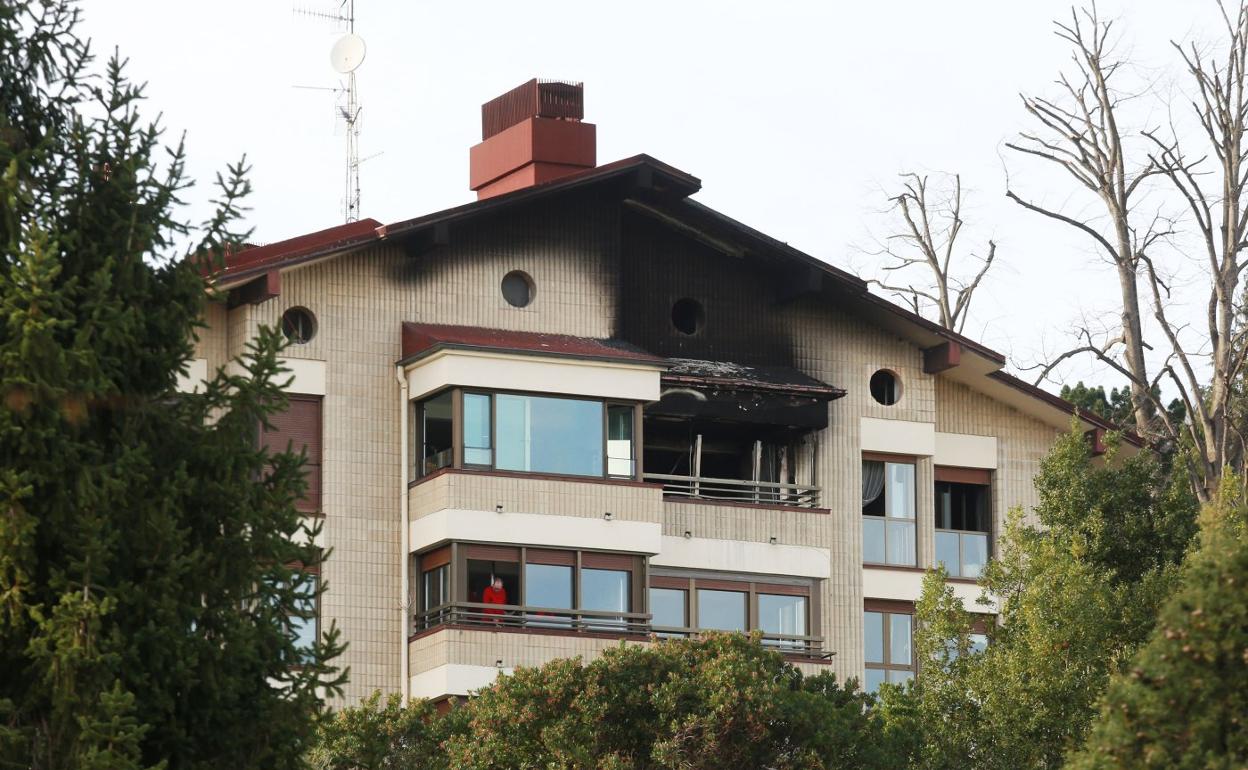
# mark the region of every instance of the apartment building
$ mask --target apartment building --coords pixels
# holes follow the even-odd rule
[[[645,155],[599,165],[579,84],[531,81],[482,106],[483,141],[470,150],[470,183],[477,201],[401,222],[360,221],[232,254],[215,281],[226,300],[210,307],[187,387],[241,354],[262,323],[281,327],[288,337],[291,407],[265,441],[307,447],[311,484],[302,509],[325,520],[320,625],[335,621],[348,641],[349,700],[380,690],[436,699],[465,695],[518,666],[711,629],[761,630],[764,642],[806,669],[862,678],[869,687],[913,676],[912,615],[924,570],[943,562],[957,595],[990,623],[992,608],[975,604],[975,579],[994,552],[1008,509],[1034,505],[1033,476],[1056,435],[1077,419],[1098,445],[1106,423],[1003,372],[1004,356],[868,292],[866,282],[697,202],[698,178]]]

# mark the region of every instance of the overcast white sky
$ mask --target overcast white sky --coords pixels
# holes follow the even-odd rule
[[[1052,35],[1051,19],[1069,13],[1070,3],[1053,0],[906,0],[839,2],[640,0],[620,4],[547,0],[452,2],[358,0],[356,30],[368,43],[368,56],[357,74],[364,113],[361,155],[381,154],[362,166],[362,214],[387,223],[467,202],[467,150],[480,139],[479,104],[534,76],[585,81],[587,119],[597,124],[599,163],[645,152],[703,179],[698,200],[833,264],[871,275],[879,261],[864,251],[886,229],[884,188],[894,188],[902,170],[957,171],[973,192],[964,235],[969,247],[996,238],[999,264],[978,297],[967,332],[1024,364],[1063,347],[1073,319],[1106,306],[1116,292],[1115,278],[1087,242],[1004,199],[1006,165],[1017,189],[1049,204],[1079,205],[1066,183],[1002,147],[1026,122],[1017,93],[1047,93],[1069,50]],[[100,55],[120,47],[134,79],[147,82],[148,114],[161,113],[171,136],[186,131],[192,176],[203,182],[245,152],[252,167],[254,241],[277,240],[340,223],[345,140],[335,123],[333,94],[292,88],[338,84],[327,54],[340,29],[294,12],[296,8],[333,11],[337,0],[84,0],[85,30]],[[1215,0],[1122,0],[1101,3],[1102,14],[1116,18],[1124,49],[1140,66],[1130,77],[1155,81],[1163,92],[1180,78],[1168,40],[1217,40]],[[1114,384],[1115,379],[1079,364],[1063,373]],[[207,186],[191,196],[193,215],[206,214]],[[1159,102],[1147,96],[1138,107],[1153,118]]]

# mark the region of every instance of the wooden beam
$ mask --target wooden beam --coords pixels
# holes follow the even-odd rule
[[[775,305],[782,305],[803,297],[817,295],[822,292],[824,272],[814,266],[797,264],[786,266],[777,272],[777,284],[775,298]]]
[[[415,258],[437,247],[449,245],[450,241],[450,228],[449,223],[439,222],[415,232],[403,240],[402,245],[405,256]]]
[[[241,285],[229,290],[227,297],[227,308],[233,309],[244,304],[257,305],[274,298],[280,295],[281,287],[280,274],[279,270],[273,269]]]
[[[1090,429],[1084,433],[1084,437],[1089,442],[1092,456],[1101,456],[1105,454],[1107,450],[1105,441],[1106,429],[1097,427]]]
[[[924,366],[924,372],[928,374],[937,374],[956,367],[960,364],[962,345],[956,342],[951,341],[923,350]]]

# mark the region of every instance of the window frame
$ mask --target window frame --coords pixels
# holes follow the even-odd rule
[[[948,569],[949,577],[954,578],[978,580],[983,571],[982,567],[979,575],[965,575],[963,569],[965,562],[965,535],[985,535],[985,554],[984,567],[993,558],[995,539],[994,524],[992,470],[944,466],[936,466],[934,470],[933,491],[933,536],[936,540],[941,533],[958,535],[958,568],[956,572]],[[940,527],[940,505],[939,484],[954,484],[981,487],[985,502],[985,517],[987,530],[967,530]],[[937,554],[933,550],[933,567],[943,564]]]
[[[812,630],[819,627],[820,611],[815,580],[762,576],[757,579],[745,575],[672,570],[651,571],[647,588],[647,611],[650,611],[648,590],[653,588],[680,590],[685,592],[685,621],[687,625],[683,627],[652,626],[655,634],[662,636],[688,636],[703,631],[717,630],[701,628],[698,623],[698,589],[741,592],[746,594],[745,633],[760,631],[759,595],[778,595],[799,596],[805,599],[805,633],[794,636],[816,637]],[[784,651],[784,645],[777,640],[767,645]]]
[[[884,514],[879,517],[860,512],[861,520],[878,519],[884,523],[884,562],[871,561],[866,558],[866,536],[864,526],[862,539],[863,553],[862,562],[864,566],[891,568],[914,568],[918,566],[920,546],[919,538],[918,471],[918,457],[874,452],[863,452],[861,458],[862,462],[879,462],[884,464],[884,485],[880,493],[883,498]],[[911,487],[914,497],[912,506],[913,516],[906,518],[888,516],[889,502],[888,465],[909,465],[913,470],[914,482]],[[914,548],[911,561],[907,563],[893,563],[888,561],[889,548],[888,521],[899,522],[909,522],[912,528],[912,537]]]
[[[864,601],[863,618],[863,643],[864,667],[863,688],[866,692],[866,671],[872,670],[885,671],[884,683],[892,683],[888,681],[889,672],[898,671],[908,671],[912,680],[918,676],[917,657],[914,640],[916,629],[914,603],[890,600],[873,600],[869,599]],[[909,663],[903,664],[892,661],[891,636],[891,619],[893,615],[909,617],[910,627],[910,658]],[[868,613],[879,614],[882,618],[881,640],[884,662],[871,662],[867,660],[866,645],[866,619]]]
[[[629,572],[628,608],[620,611],[624,615],[639,612],[636,607],[648,607],[646,589],[648,568],[646,556],[639,554],[555,547],[501,544],[473,541],[455,541],[416,555],[414,572],[422,579],[413,582],[422,587],[424,572],[449,564],[451,568],[447,607],[468,602],[468,562],[480,560],[515,563],[517,568],[516,602],[510,597],[505,607],[509,613],[518,613],[520,608],[555,611],[575,615],[580,611],[611,613],[615,611],[583,607],[582,591],[583,569],[598,569]],[[529,564],[572,567],[572,608],[541,607],[529,604],[526,568]],[[428,616],[439,608],[421,609],[421,598],[418,592],[412,602],[417,609],[412,618],[415,634],[454,624],[440,620],[451,613],[437,613],[433,622],[428,622]],[[611,632],[610,620],[605,618],[598,623],[589,622],[596,631]],[[508,627],[508,631],[525,632],[533,629],[521,627]],[[567,633],[578,633],[569,627]]]
[[[642,481],[642,403],[633,400],[520,390],[467,387],[446,387],[410,401],[411,452],[413,456],[411,483],[415,483],[448,468],[564,478],[571,480],[582,479],[622,481]],[[498,395],[590,402],[600,405],[602,436],[601,443],[602,465],[598,474],[587,474],[501,469],[497,468],[498,434],[497,400]],[[452,414],[452,458],[451,463],[428,471],[424,471],[424,407],[426,403],[449,392],[451,396]],[[466,462],[467,448],[465,440],[465,396],[485,396],[488,400],[488,407],[491,463],[487,464]],[[612,407],[626,407],[632,410],[631,439],[631,471],[628,475],[610,473],[610,416]]]

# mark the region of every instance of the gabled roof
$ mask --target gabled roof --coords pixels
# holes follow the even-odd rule
[[[385,226],[373,219],[363,220],[228,255],[225,269],[214,277],[219,287],[228,288],[272,269],[281,269],[348,252],[383,239],[403,237],[508,207],[588,186],[617,182],[630,182],[682,197],[690,195],[701,188],[701,180],[644,154],[567,175],[554,181],[529,187]]]
[[[781,262],[794,285],[794,297],[804,292],[831,292],[839,304],[925,350],[948,343],[974,355],[951,372],[956,380],[1014,404],[1020,395],[1045,414],[1044,419],[1056,427],[1060,415],[1076,415],[1085,423],[1102,430],[1114,430],[1113,424],[999,370],[1007,363],[1004,355],[870,292],[865,281],[687,197],[701,188],[700,179],[643,154],[564,176],[553,181],[387,225],[369,219],[238,252],[226,257],[226,267],[213,278],[218,288],[232,289],[273,271],[343,255],[384,240],[428,238],[433,244],[453,224],[524,203],[584,188],[617,185],[622,197],[641,209],[693,233],[708,232],[741,244],[743,252]],[[495,330],[499,335],[521,335],[497,338],[519,352],[541,352],[540,336],[569,356],[583,338],[564,338],[560,335],[533,335]],[[426,346],[470,347],[486,341],[465,336],[467,327],[441,327],[444,339],[429,337]],[[599,340],[596,350],[606,358],[644,360],[645,351],[623,351],[617,341]],[[408,346],[409,324],[404,324],[404,360],[420,352]],[[1125,437],[1131,444],[1141,444],[1135,436]]]
[[[516,331],[466,326],[404,322],[402,326],[402,357],[400,363],[410,363],[444,349],[473,350],[610,361],[663,366],[666,360],[621,340],[579,337],[568,335]]]

